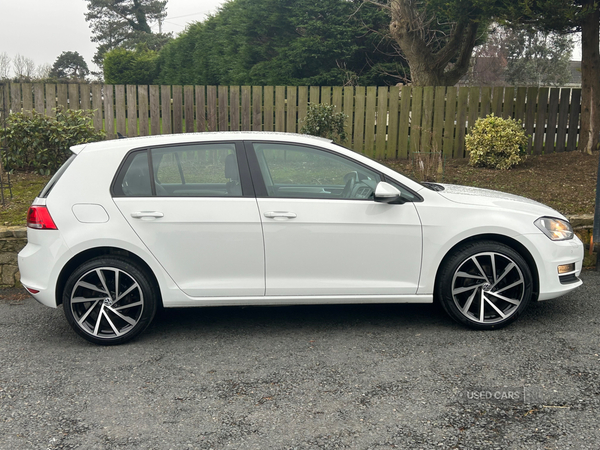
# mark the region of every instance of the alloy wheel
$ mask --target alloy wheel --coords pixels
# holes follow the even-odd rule
[[[99,267],[85,273],[75,283],[70,296],[70,306],[73,317],[79,328],[88,334],[96,338],[103,339],[117,338],[125,335],[133,329],[141,319],[144,308],[144,295],[138,282],[129,274],[123,270],[113,267]]]
[[[524,299],[526,288],[524,276],[518,264],[509,257],[501,253],[493,252],[482,252],[471,256],[462,262],[454,273],[452,281],[452,298],[460,313],[469,320],[482,325],[498,323],[506,320],[516,312]]]

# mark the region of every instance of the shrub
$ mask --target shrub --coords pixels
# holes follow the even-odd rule
[[[327,104],[317,104],[309,103],[306,117],[302,122],[300,133],[323,137],[330,139],[338,143],[343,143],[347,140],[347,135],[344,127],[347,116],[341,112],[335,113],[335,106]]]
[[[503,119],[492,114],[483,119],[477,120],[469,135],[465,139],[466,148],[470,156],[469,165],[477,167],[482,167],[506,170],[522,162],[525,147],[527,143],[527,137],[520,122],[513,119]]]
[[[10,171],[17,169],[36,171],[43,175],[47,175],[57,170],[70,155],[69,148],[74,145],[102,140],[105,136],[104,132],[95,130],[92,123],[93,111],[75,110],[65,110],[60,107],[56,109],[56,117],[49,117],[34,111],[23,113],[14,113],[8,116],[5,129],[0,129],[0,139],[4,140],[5,149],[2,155],[2,160],[5,170]]]

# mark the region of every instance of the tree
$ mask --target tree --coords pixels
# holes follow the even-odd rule
[[[460,14],[453,17],[449,9],[446,13],[433,2],[406,0],[389,0],[388,5],[381,5],[389,10],[391,19],[390,26],[391,37],[395,40],[402,54],[408,62],[410,69],[410,76],[413,84],[423,86],[455,85],[468,69],[471,55],[474,48],[480,27],[481,12],[474,8],[472,2],[459,0],[453,3],[465,3],[465,7]]]
[[[30,81],[34,76],[36,67],[35,62],[31,59],[24,56],[18,53],[13,59],[13,67],[15,75],[17,81]]]
[[[50,72],[50,76],[60,79],[75,81],[83,81],[89,73],[89,70],[87,64],[82,56],[77,52],[66,51],[60,54],[54,63]]]
[[[92,61],[101,66],[106,52],[120,46],[129,49],[133,49],[139,44],[146,44],[150,49],[157,50],[172,38],[170,33],[153,33],[150,25],[156,22],[160,23],[166,16],[166,8],[167,0],[86,0],[88,12],[85,16],[92,29],[92,41],[100,44]]]
[[[565,84],[571,79],[570,62],[573,49],[573,42],[570,36],[524,28],[508,32],[507,40],[507,57],[506,80],[510,85],[547,86],[551,85],[560,86]]]
[[[424,86],[454,85],[468,72],[471,55],[480,37],[485,37],[486,26],[496,18],[515,14],[514,9],[523,8],[525,3],[482,0],[363,0],[372,3],[388,11],[390,19],[389,27],[391,36],[395,42],[401,55],[407,60],[410,67],[410,77],[413,84]]]
[[[477,86],[487,85],[494,86],[505,85],[505,73],[508,62],[507,59],[507,30],[494,24],[489,31],[485,44],[476,47],[472,56],[468,79],[469,84]]]
[[[600,3],[594,0],[538,0],[531,3],[526,15],[519,18],[521,22],[525,21],[533,24],[539,29],[551,30],[564,33],[581,32],[582,52],[582,58],[581,71],[582,75],[581,116],[581,125],[578,148],[589,154],[598,148],[600,129],[600,78],[598,74],[600,70],[600,38]]]
[[[10,76],[12,59],[10,57],[6,52],[2,52],[1,54],[0,52],[0,80],[8,79]]]
[[[203,22],[194,24],[159,52],[160,83],[175,84],[193,83],[198,84],[314,85],[367,84],[395,84],[397,80],[391,73],[397,74],[402,67],[389,41],[381,36],[381,30],[387,27],[388,18],[384,12],[371,5],[356,10],[361,0],[233,0],[222,6],[218,13]]]
[[[110,51],[105,54],[103,69],[104,73],[105,82],[109,84],[132,84],[145,85],[152,84],[156,78],[157,74],[157,68],[156,61],[158,56],[158,52],[140,47],[134,51],[118,48]]]
[[[494,24],[489,30],[486,42],[476,48],[473,55],[469,77],[469,83],[473,85],[492,85],[496,86],[506,84],[526,86],[536,86],[563,85],[569,81],[571,76],[570,65],[573,43],[570,36],[546,31],[537,31],[533,28],[520,26],[512,29]]]
[[[41,64],[37,67],[35,77],[39,80],[44,80],[50,78],[52,69],[51,65],[47,63],[43,63],[45,64]]]

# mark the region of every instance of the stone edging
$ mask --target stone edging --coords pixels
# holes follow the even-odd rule
[[[16,226],[6,227],[0,226],[0,239],[11,238],[27,238],[27,227],[22,227]]]
[[[20,276],[17,263],[17,254],[27,243],[26,235],[27,231],[26,227],[0,227],[0,285],[6,287],[11,287],[20,286]]]

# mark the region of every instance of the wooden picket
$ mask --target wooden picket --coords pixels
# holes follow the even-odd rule
[[[57,108],[93,110],[93,127],[105,130],[108,139],[116,138],[117,132],[124,136],[140,136],[172,133],[239,130],[299,132],[306,116],[309,103],[328,103],[347,116],[345,127],[348,138],[347,145],[356,151],[378,159],[409,158],[413,152],[441,152],[446,159],[466,157],[464,145],[466,135],[478,119],[492,113],[499,117],[520,119],[528,136],[527,153],[542,154],[575,150],[578,143],[581,90],[568,88],[526,87],[454,87],[372,86],[368,87],[268,86],[137,86],[133,85],[0,83],[0,118],[10,113],[35,111],[52,116]]]

